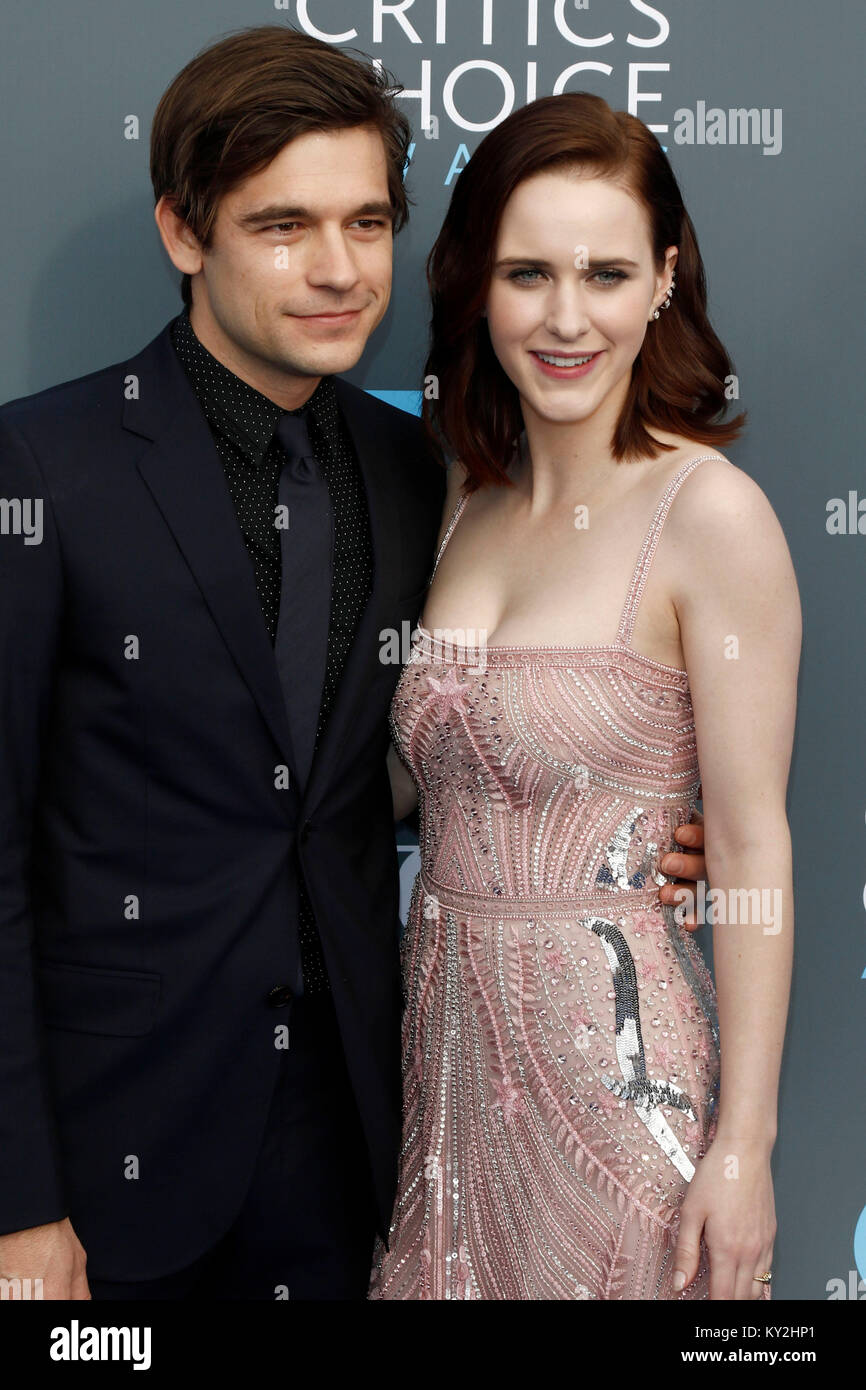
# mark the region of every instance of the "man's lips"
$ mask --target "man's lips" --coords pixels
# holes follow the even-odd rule
[[[363,312],[359,309],[336,312],[326,312],[314,314],[294,315],[306,322],[315,324],[336,325],[351,323]]]

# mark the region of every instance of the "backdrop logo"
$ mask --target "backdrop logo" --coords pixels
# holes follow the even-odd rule
[[[495,127],[522,103],[586,85],[586,75],[614,80],[621,89],[610,101],[642,119],[666,100],[662,86],[671,63],[659,60],[671,34],[671,23],[663,8],[638,0],[628,0],[628,8],[602,0],[513,0],[505,4],[482,0],[470,6],[442,0],[358,0],[350,7],[351,25],[342,29],[327,28],[334,11],[328,0],[295,0],[296,22],[304,32],[332,44],[347,44],[371,53],[378,68],[386,64],[403,85],[402,101],[410,104],[414,126],[429,138],[438,139],[445,119],[454,130],[481,134]],[[677,144],[718,145],[761,145],[764,154],[780,153],[782,109],[765,107],[710,107],[701,99],[693,109],[680,107],[674,111],[674,138]],[[660,137],[671,133],[670,121],[644,122]],[[291,10],[291,0],[275,0],[276,9]],[[458,152],[464,165],[470,156],[463,146]],[[478,48],[494,50],[491,56],[478,56]],[[627,61],[615,60],[624,44]],[[508,63],[496,60],[507,46]],[[446,183],[454,177],[456,153]],[[388,58],[378,57],[376,50],[385,48]],[[642,57],[652,52],[653,62]]]

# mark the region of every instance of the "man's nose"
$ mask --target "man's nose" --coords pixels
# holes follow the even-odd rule
[[[358,268],[353,254],[344,237],[339,233],[323,233],[317,240],[308,265],[308,278],[313,284],[345,292],[349,290],[358,282],[359,276]]]

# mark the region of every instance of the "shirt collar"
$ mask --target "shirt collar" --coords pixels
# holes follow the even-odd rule
[[[322,378],[309,400],[299,409],[287,411],[236,375],[209,352],[197,337],[186,309],[171,323],[172,342],[208,420],[239,449],[251,464],[260,465],[269,447],[279,420],[286,414],[301,415],[315,420],[333,387],[332,378]]]

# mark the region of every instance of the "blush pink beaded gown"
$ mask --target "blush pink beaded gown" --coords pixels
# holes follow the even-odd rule
[[[460,646],[419,626],[390,708],[393,742],[418,787],[421,862],[400,947],[405,1005],[402,1030],[403,1132],[398,1188],[387,1250],[377,1238],[369,1299],[707,1299],[708,1254],[702,1242],[699,1274],[681,1295],[671,1289],[679,1205],[715,1130],[720,1065],[715,990],[699,949],[658,898],[659,858],[674,846],[673,830],[689,820],[701,784],[687,674],[639,654],[629,647],[633,624],[661,529],[677,489],[707,455],[689,460],[669,482],[646,534],[613,644],[586,646]],[[461,497],[444,536],[436,566],[463,509]]]

